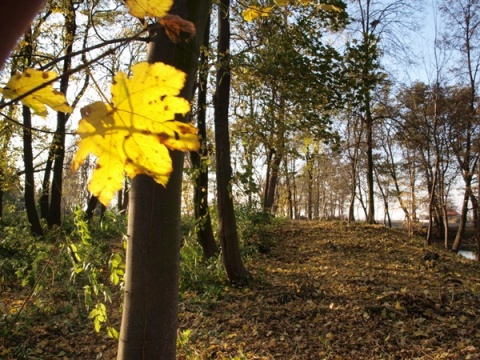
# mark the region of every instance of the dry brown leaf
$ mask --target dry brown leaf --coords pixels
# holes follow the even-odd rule
[[[159,20],[159,22],[164,28],[166,34],[172,42],[176,43],[183,42],[187,42],[195,36],[196,30],[194,25],[192,22],[185,20],[179,16],[175,15],[168,14]]]

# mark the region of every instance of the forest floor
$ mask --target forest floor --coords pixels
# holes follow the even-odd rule
[[[266,253],[253,256],[246,264],[254,279],[248,287],[220,286],[219,291],[210,294],[184,293],[180,302],[179,359],[480,359],[480,267],[477,263],[437,247],[424,249],[422,237],[408,238],[402,229],[389,229],[379,226],[351,225],[341,223],[299,221],[285,223],[263,234],[271,247]],[[38,323],[32,320],[30,331],[18,331],[7,339],[0,339],[0,359],[114,359],[117,344],[103,334],[95,334],[90,321],[70,308],[68,314]],[[5,303],[16,296],[13,289],[7,289],[0,297]],[[13,356],[18,353],[19,342],[32,351],[25,357]]]

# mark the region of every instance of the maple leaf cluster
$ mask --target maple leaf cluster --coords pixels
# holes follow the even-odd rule
[[[55,72],[51,71],[45,72],[29,68],[23,73],[15,73],[10,79],[7,84],[0,92],[5,98],[12,99],[20,98],[21,103],[31,108],[35,114],[45,118],[49,114],[45,105],[47,105],[56,111],[70,113],[74,110],[68,104],[64,94],[54,89],[52,83],[58,76]]]
[[[173,169],[169,150],[190,151],[197,151],[199,147],[197,129],[192,125],[174,119],[179,114],[184,115],[191,110],[189,103],[178,95],[184,86],[186,75],[172,66],[161,63],[150,64],[145,62],[132,66],[133,77],[129,78],[121,71],[116,75],[111,89],[112,103],[96,102],[81,109],[82,118],[79,123],[77,133],[81,138],[71,167],[76,171],[90,154],[95,155],[98,159],[89,183],[89,191],[105,205],[109,203],[116,191],[122,189],[124,173],[132,178],[139,174],[149,175],[157,182],[165,186]],[[18,73],[14,75],[0,92],[6,98],[19,100],[25,105],[33,109],[35,114],[44,117],[48,114],[46,105],[57,111],[71,113],[73,109],[68,104],[64,94],[54,89],[52,83],[59,77],[54,71],[45,72],[29,68],[22,74]],[[190,22],[168,12],[173,4],[173,0],[125,0],[131,15],[140,18],[149,17],[156,18],[158,23],[173,42],[187,41],[195,35],[195,26]]]

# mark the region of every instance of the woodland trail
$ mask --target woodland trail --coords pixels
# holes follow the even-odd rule
[[[179,311],[180,325],[177,358],[186,360],[207,359],[241,360],[246,359],[344,359],[348,360],[367,359],[480,359],[480,264],[439,248],[423,249],[423,238],[408,238],[402,229],[386,229],[380,226],[350,225],[340,222],[319,222],[297,221],[278,224],[254,235],[252,242],[270,246],[265,253],[248,253],[246,264],[254,279],[248,287],[239,288],[228,286],[219,262],[216,269],[202,267],[207,277],[197,273],[203,291],[182,291]],[[112,360],[116,358],[117,342],[107,337],[105,331],[96,333],[81,300],[65,294],[64,284],[57,284],[40,293],[45,296],[26,301],[29,288],[7,285],[0,294],[0,310],[27,305],[10,336],[0,339],[0,359],[79,359],[84,360],[105,359]],[[111,308],[111,324],[119,329],[121,311],[120,300],[117,293]],[[209,277],[213,270],[222,275]]]
[[[218,296],[202,300],[187,296],[182,302],[180,318],[184,343],[180,348],[179,359],[480,359],[480,277],[478,264],[441,249],[423,249],[422,238],[408,239],[400,229],[389,230],[379,226],[348,225],[337,222],[333,223],[300,221],[287,223],[268,233],[271,250],[248,264],[256,281],[247,288],[227,288]]]

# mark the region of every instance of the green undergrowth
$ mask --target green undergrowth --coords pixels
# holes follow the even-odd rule
[[[8,209],[2,219],[0,230],[0,288],[2,292],[0,304],[0,331],[3,339],[0,345],[0,358],[9,358],[20,359],[35,358],[45,350],[35,345],[35,338],[28,335],[35,328],[41,333],[48,332],[45,328],[68,333],[88,327],[89,331],[93,328],[99,332],[101,328],[112,337],[117,337],[116,325],[111,324],[105,309],[113,302],[117,302],[122,288],[124,268],[124,246],[125,216],[112,212],[106,212],[102,218],[94,218],[88,222],[80,208],[66,216],[62,226],[49,229],[44,225],[45,235],[41,237],[31,236],[28,222],[21,212]],[[60,349],[59,354],[68,352]],[[43,328],[38,330],[40,323]]]
[[[203,259],[201,246],[197,242],[195,230],[195,220],[191,217],[184,217],[181,224],[182,238],[180,278],[180,286],[181,294],[188,292],[195,292],[199,297],[210,298],[210,299],[221,296],[224,292],[224,288],[229,285],[223,267],[222,259],[220,254],[216,257],[209,259]],[[260,253],[267,253],[270,249],[272,238],[272,229],[285,220],[276,218],[269,213],[263,212],[251,207],[243,206],[238,206],[236,210],[237,230],[241,247],[242,257],[246,263],[253,257]],[[212,208],[213,228],[217,227],[215,212]]]
[[[1,220],[0,237],[0,359],[22,359],[79,356],[89,357],[74,352],[81,346],[85,354],[100,353],[106,358],[108,353],[113,354],[120,325],[126,245],[126,216],[114,211],[108,211],[100,217],[97,213],[89,222],[80,208],[66,215],[61,226],[50,229],[43,223],[45,234],[42,238],[31,236],[29,223],[22,211],[7,207]],[[219,299],[228,297],[230,285],[224,271],[221,255],[207,260],[202,259],[202,250],[195,237],[195,219],[185,216],[181,223],[182,239],[180,275],[180,288],[181,306],[193,307],[195,303],[212,304]],[[242,252],[247,268],[250,261],[260,254],[268,252],[271,245],[271,230],[280,220],[251,208],[240,206],[237,210],[237,223]],[[189,336],[187,330],[179,334],[179,347],[188,342]],[[84,345],[66,340],[81,334]],[[212,211],[213,229],[217,228],[216,212]],[[63,341],[53,340],[60,335]]]

